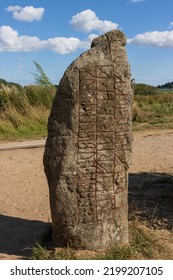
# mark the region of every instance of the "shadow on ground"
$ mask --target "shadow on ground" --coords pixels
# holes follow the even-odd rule
[[[45,223],[41,221],[36,221],[28,220],[20,218],[12,217],[10,216],[0,215],[0,254],[14,255],[18,256],[22,258],[27,258],[30,253],[32,248],[35,244],[41,240],[41,237],[44,232],[48,229],[50,224],[49,223]]]
[[[163,229],[163,228],[171,230],[173,229],[173,176],[162,173],[138,173],[138,174],[129,174],[129,215],[130,219],[134,217],[144,221],[147,221],[150,226],[159,229]],[[50,223],[46,223],[41,221],[35,221],[3,215],[0,215],[0,254],[15,255],[20,257],[23,259],[27,259],[31,252],[33,246],[40,241],[41,236],[50,228]]]
[[[129,218],[137,218],[144,221],[147,221],[150,226],[156,229],[163,229],[173,230],[173,176],[168,174],[162,173],[139,173],[135,174],[129,174]]]

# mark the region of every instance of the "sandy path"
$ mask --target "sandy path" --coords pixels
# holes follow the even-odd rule
[[[43,170],[42,160],[44,148],[36,148],[34,149],[25,149],[5,151],[0,151],[0,215],[0,258],[15,258],[15,255],[27,254],[27,250],[22,252],[23,249],[31,246],[35,238],[39,233],[44,231],[47,222],[51,221],[50,214],[47,182]]]
[[[15,259],[27,255],[28,249],[32,246],[35,241],[37,236],[47,227],[47,223],[51,221],[49,205],[48,188],[46,178],[44,174],[42,160],[44,148],[40,147],[41,148],[36,148],[13,150],[8,150],[0,151],[0,259]],[[165,173],[173,175],[173,130],[166,130],[164,131],[157,131],[137,132],[134,134],[133,155],[133,163],[130,169],[130,173],[151,172]]]
[[[133,154],[133,163],[130,169],[130,173],[147,172],[155,172],[168,173],[173,174],[173,130],[163,130],[161,131],[153,131],[138,132],[134,133]]]

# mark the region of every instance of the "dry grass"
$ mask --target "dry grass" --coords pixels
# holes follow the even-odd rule
[[[160,259],[165,260],[173,259],[173,238],[171,232],[167,231],[168,230],[159,231],[149,228],[147,224],[139,221],[136,217],[135,219],[129,222],[129,231],[130,241],[129,245],[119,246],[115,245],[114,247],[107,250],[99,251],[77,250],[70,248],[58,248],[46,249],[46,243],[44,246],[37,244],[37,246],[33,248],[31,259],[42,260],[92,260],[90,259],[97,260],[147,260],[151,259],[158,260]],[[50,241],[50,236],[48,236],[48,244]]]
[[[31,139],[43,137],[47,136],[47,120],[56,90],[55,86],[47,88],[42,86],[31,85],[23,88],[18,88],[13,85],[9,86],[9,85],[0,84],[0,140],[4,140],[27,139],[28,137]],[[149,95],[135,95],[132,109],[133,129],[136,130],[160,128],[158,129],[169,128],[173,128],[173,92],[167,93],[158,90],[159,94]]]
[[[132,116],[134,127],[134,129],[138,129],[159,128],[173,128],[173,93],[159,93],[161,94],[144,96],[140,95],[134,96],[134,101],[132,109]]]
[[[50,109],[56,90],[55,88],[48,88],[37,86],[29,86],[22,89],[24,90],[20,90],[14,86],[8,86],[1,84],[0,91],[0,140],[5,140],[28,139],[34,139],[44,137],[47,135],[47,122],[50,111]]]

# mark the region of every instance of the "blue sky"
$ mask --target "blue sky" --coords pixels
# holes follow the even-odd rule
[[[61,77],[69,64],[83,52],[90,48],[91,40],[95,37],[113,29],[120,29],[126,34],[127,40],[127,45],[126,47],[131,68],[131,72],[137,83],[144,83],[154,85],[164,84],[166,82],[173,81],[173,0],[67,0],[4,0],[0,0],[0,78],[19,83],[23,85],[35,82],[32,73],[36,71],[33,61],[38,62],[43,68],[46,73],[53,83],[58,84]]]

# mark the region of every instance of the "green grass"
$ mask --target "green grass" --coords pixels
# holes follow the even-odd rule
[[[43,108],[42,110],[37,108],[38,109],[33,110],[30,116],[22,116],[18,113],[15,110],[12,114],[12,110],[9,110],[3,118],[1,114],[0,129],[0,140],[2,141],[6,140],[10,141],[13,140],[34,139],[38,139],[46,136],[47,134],[46,129],[48,116],[49,112],[48,109],[46,112]]]

